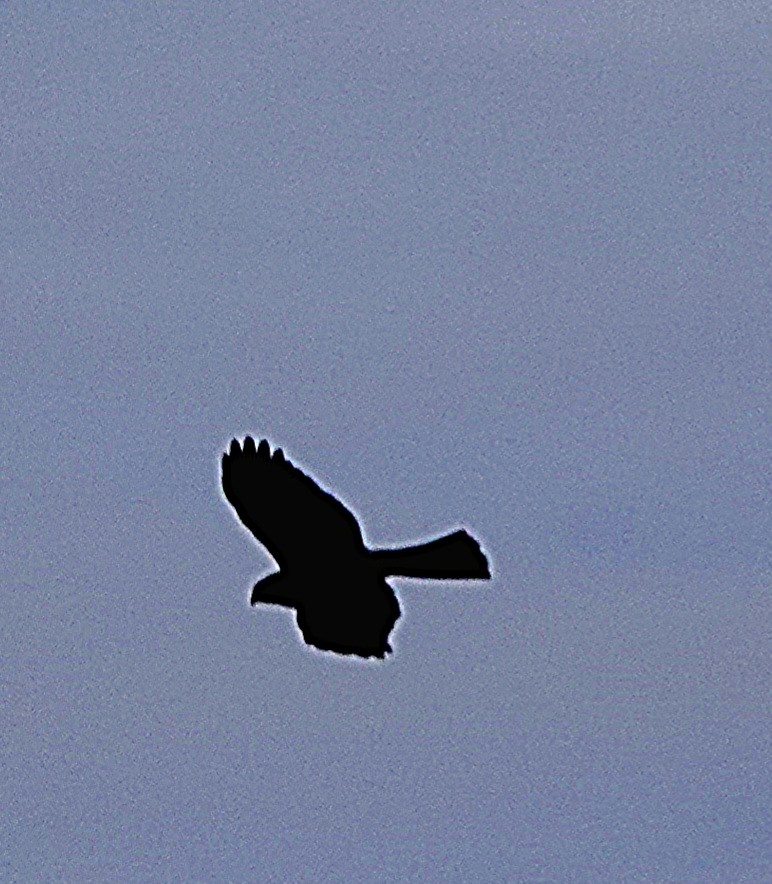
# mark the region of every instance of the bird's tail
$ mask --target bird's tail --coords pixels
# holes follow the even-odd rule
[[[393,550],[377,550],[372,553],[373,558],[381,565],[381,573],[385,576],[398,576],[416,578],[447,579],[482,579],[491,577],[488,562],[479,545],[465,530],[461,529],[446,536],[418,545],[406,548]]]

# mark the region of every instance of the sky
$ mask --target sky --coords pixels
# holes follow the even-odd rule
[[[0,673],[0,877],[14,881],[759,882],[772,876],[770,391],[770,11],[765,2],[399,3],[225,2],[0,5],[0,371],[2,466]],[[370,545],[409,544],[465,525],[480,541],[494,568],[490,583],[394,580],[403,611],[387,662],[354,661],[306,648],[288,611],[249,608],[250,587],[275,566],[236,521],[219,490],[219,457],[233,436],[266,437],[355,510]]]

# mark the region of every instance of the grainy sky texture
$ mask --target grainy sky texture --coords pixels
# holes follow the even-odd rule
[[[0,562],[0,876],[5,880],[101,882],[759,882],[771,875],[770,552],[770,14],[767,2],[477,3],[227,2],[0,5],[0,251],[2,440]],[[354,508],[371,543],[411,542],[465,525],[482,541],[495,571],[490,584],[394,581],[404,610],[386,663],[346,662],[305,648],[287,612],[249,609],[249,589],[273,564],[239,526],[218,490],[218,457],[233,434],[267,437]]]

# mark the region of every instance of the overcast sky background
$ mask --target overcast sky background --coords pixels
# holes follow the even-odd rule
[[[2,497],[0,659],[0,878],[37,881],[760,882],[772,875],[770,597],[770,13],[766,1],[481,3],[280,2],[2,4],[0,69]],[[250,586],[274,566],[240,527],[219,494],[219,456],[233,434],[267,437],[355,508],[371,544],[407,543],[465,525],[482,541],[495,569],[490,584],[394,581],[404,609],[387,663],[352,662],[305,648],[288,612],[248,608]]]

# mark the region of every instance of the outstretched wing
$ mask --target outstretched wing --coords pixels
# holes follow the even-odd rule
[[[242,446],[234,439],[222,460],[222,484],[225,495],[243,523],[265,547],[281,569],[323,562],[354,554],[364,549],[360,528],[354,515],[337,499],[323,490],[310,478],[285,459],[281,448],[271,453],[268,441],[263,439],[256,448],[254,440],[247,435]]]

